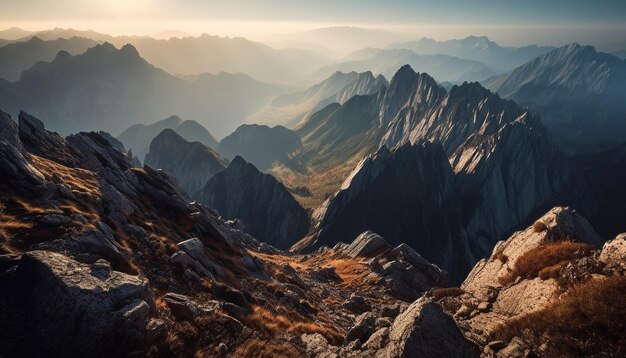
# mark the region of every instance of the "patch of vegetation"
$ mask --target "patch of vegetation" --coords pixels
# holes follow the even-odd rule
[[[626,287],[626,277],[609,277],[611,278],[593,279],[574,287],[562,298],[544,309],[507,322],[494,332],[491,339],[496,340],[510,341],[513,337],[518,336],[538,346],[545,343],[547,348],[542,356],[551,357],[602,357],[619,356],[626,352]]]
[[[537,233],[543,232],[547,230],[548,229],[547,225],[543,222],[539,220],[533,224],[533,231]]]
[[[515,263],[513,270],[500,279],[500,283],[504,285],[508,284],[514,281],[519,277],[526,279],[532,279],[539,276],[543,279],[556,278],[561,268],[573,260],[590,255],[594,250],[593,246],[589,244],[570,241],[558,241],[541,246],[527,252],[520,256]]]

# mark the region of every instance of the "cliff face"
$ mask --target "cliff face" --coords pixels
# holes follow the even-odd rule
[[[151,143],[149,152],[146,156],[145,164],[157,169],[162,169],[177,179],[182,187],[187,193],[192,194],[199,190],[207,181],[217,173],[226,167],[227,161],[217,154],[214,150],[207,146],[198,142],[188,142],[171,129],[164,129]]]
[[[407,144],[390,152],[385,146],[376,153],[365,158],[343,184],[341,189],[326,201],[324,205],[313,214],[318,223],[316,227],[319,231],[312,246],[331,245],[342,238],[355,236],[360,232],[370,229],[382,235],[393,245],[408,244],[427,259],[435,263],[449,272],[456,281],[460,279],[460,273],[469,269],[471,255],[468,251],[466,239],[462,231],[462,211],[458,194],[454,182],[454,174],[440,145],[426,142],[414,145]]]
[[[210,179],[194,196],[199,201],[216,210],[224,217],[230,219],[240,219],[246,231],[261,240],[279,248],[287,248],[305,235],[309,227],[309,219],[307,214],[283,185],[270,175],[261,173],[252,164],[248,163],[242,158],[237,155],[227,168]]]

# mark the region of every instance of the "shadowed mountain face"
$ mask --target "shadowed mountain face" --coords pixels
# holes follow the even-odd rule
[[[315,72],[319,76],[324,76],[333,71],[355,71],[359,72],[368,71],[391,78],[400,66],[407,64],[418,71],[427,73],[441,81],[460,82],[465,81],[480,80],[491,76],[495,73],[482,63],[470,60],[437,53],[435,54],[425,54],[419,55],[408,49],[388,49],[384,50],[374,49],[369,49],[368,53],[361,51],[357,54],[349,55],[359,58],[356,60],[350,60],[322,68]]]
[[[255,237],[278,248],[286,249],[303,237],[307,233],[309,226],[309,219],[307,214],[283,185],[270,175],[261,173],[251,164],[238,156],[233,159],[228,168],[217,174],[207,182],[205,186],[194,195],[198,201],[216,210],[225,218],[241,220],[246,231]]]
[[[465,250],[468,244],[462,232],[462,208],[454,181],[454,173],[440,144],[432,144],[428,142],[414,145],[408,144],[391,151],[384,146],[374,154],[364,159],[344,183],[339,191],[321,208],[315,211],[315,217],[319,222],[319,232],[315,240],[314,246],[326,245],[333,246],[339,239],[351,237],[366,230],[371,230],[381,234],[393,245],[407,244],[429,260],[437,263],[448,271],[454,279],[459,280],[470,267]]]
[[[256,81],[244,75],[221,74],[217,75],[200,75],[190,80],[179,79],[151,65],[139,56],[135,48],[128,45],[119,50],[107,43],[97,46],[78,56],[73,56],[61,51],[52,62],[41,62],[24,72],[20,80],[14,83],[0,82],[0,103],[12,113],[25,109],[45,116],[51,128],[65,133],[88,129],[100,129],[116,133],[126,129],[129,118],[140,123],[150,122],[155,118],[164,118],[174,112],[187,119],[194,120],[210,128],[218,137],[233,130],[251,113],[257,110],[277,89]]]
[[[278,162],[284,162],[288,161],[291,154],[302,149],[302,143],[296,133],[282,126],[277,126],[272,128],[262,125],[242,125],[230,135],[221,140],[217,149],[220,154],[228,158],[233,158],[237,156],[241,156],[256,167],[263,171],[271,168],[273,163]]]
[[[441,54],[480,62],[486,65],[496,73],[501,73],[514,68],[536,57],[555,49],[549,46],[539,46],[533,45],[521,47],[503,47],[485,37],[470,36],[464,39],[441,41],[425,38],[416,41],[396,44],[389,46],[389,48],[403,49],[409,49],[420,55],[434,55]]]
[[[206,145],[199,142],[189,142],[179,135],[172,129],[165,129],[151,141],[149,153],[145,157],[145,164],[157,169],[162,169],[177,179],[181,187],[190,195],[199,190],[211,177],[225,168],[228,163],[222,158],[212,149]]]
[[[593,47],[572,44],[553,51],[535,59],[505,74],[484,81],[485,86],[504,97],[509,98],[540,113],[543,122],[553,133],[565,147],[573,151],[578,149],[576,144],[587,145],[598,143],[620,143],[626,136],[626,62],[611,55],[596,52]]]
[[[362,73],[350,72],[335,72],[323,81],[301,92],[282,95],[275,98],[260,110],[249,118],[248,122],[261,123],[271,125],[283,125],[289,128],[295,127],[303,122],[308,116],[330,104],[336,102],[342,104],[356,95],[365,95],[378,93],[384,87],[388,85],[387,80],[381,75],[375,77],[370,70]]]
[[[82,53],[97,44],[94,40],[76,37],[65,39],[60,38],[55,40],[45,41],[37,37],[33,37],[25,42],[20,42],[12,43],[0,48],[0,77],[12,82],[18,80],[22,71],[27,70],[39,61],[52,61],[60,51],[65,51],[73,55]]]
[[[208,130],[195,121],[187,120],[183,120],[177,116],[172,116],[165,119],[148,125],[140,124],[133,125],[120,134],[117,138],[124,143],[126,148],[130,149],[140,160],[144,159],[149,150],[150,144],[155,137],[165,129],[172,129],[179,135],[186,140],[190,142],[199,142],[213,148],[217,148],[217,142]]]

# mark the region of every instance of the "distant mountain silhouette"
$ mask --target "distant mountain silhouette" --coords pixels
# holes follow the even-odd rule
[[[344,73],[339,71],[332,74],[326,79],[302,92],[291,93],[278,96],[248,119],[248,123],[259,123],[271,125],[282,125],[293,128],[314,112],[333,102],[344,103],[355,95],[363,95],[376,93],[389,84],[383,76],[375,76],[369,71],[361,73],[353,72]]]
[[[324,67],[315,72],[317,76],[325,76],[335,71],[354,71],[361,72],[369,70],[376,74],[381,74],[389,79],[401,65],[407,64],[419,71],[428,73],[441,81],[447,81],[458,82],[484,79],[494,74],[489,68],[482,63],[475,61],[442,54],[431,54],[419,55],[408,49],[376,49],[368,48],[349,55],[346,61]]]
[[[130,127],[119,135],[118,139],[122,141],[127,149],[129,149],[142,161],[149,150],[150,144],[155,137],[165,129],[172,129],[179,135],[186,140],[192,142],[199,142],[215,149],[218,143],[208,130],[195,121],[187,120],[183,120],[179,117],[175,115],[151,124],[137,124]]]
[[[19,81],[14,83],[0,82],[0,104],[10,112],[15,113],[22,109],[26,109],[47,119],[49,128],[66,133],[84,130],[104,130],[116,134],[127,128],[129,122],[150,123],[156,118],[163,118],[175,113],[186,119],[195,120],[208,128],[217,136],[223,136],[232,131],[279,90],[242,74],[202,74],[188,80],[177,78],[153,66],[143,59],[132,45],[126,45],[120,49],[106,43],[92,48],[80,55],[73,56],[64,51],[59,52],[53,61],[38,63],[28,70],[24,71]]]
[[[520,47],[503,47],[483,36],[469,36],[468,38],[442,41],[438,41],[427,38],[423,38],[417,41],[398,43],[389,46],[389,48],[403,48],[412,50],[417,54],[429,54],[431,55],[442,54],[480,62],[486,65],[494,71],[501,73],[516,67],[526,62],[531,59],[550,51],[555,48],[548,46],[540,46],[532,45]]]
[[[28,69],[36,63],[40,61],[52,61],[61,50],[69,53],[75,55],[85,52],[89,48],[94,46],[98,43],[93,40],[85,38],[73,37],[69,39],[60,39],[45,41],[37,37],[32,37],[27,41],[10,43],[5,46],[0,48],[0,77],[10,81],[16,81],[24,70]]]

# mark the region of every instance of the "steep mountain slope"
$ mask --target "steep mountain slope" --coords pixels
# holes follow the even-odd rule
[[[16,113],[21,109],[28,109],[37,114],[44,114],[52,129],[65,133],[88,129],[97,129],[117,133],[126,129],[128,117],[139,123],[151,122],[155,118],[164,118],[174,112],[187,119],[195,120],[210,129],[217,136],[224,135],[235,129],[249,114],[257,110],[271,96],[277,92],[276,88],[255,81],[244,75],[221,74],[217,75],[202,75],[192,80],[182,80],[154,67],[141,58],[134,47],[127,45],[118,50],[112,45],[106,43],[92,48],[77,57],[61,51],[52,62],[40,62],[24,73],[18,82],[1,84],[2,91],[10,94],[0,96],[0,104],[11,113]],[[25,99],[18,103],[11,99],[13,93]]]
[[[306,243],[308,247],[318,247],[324,245],[334,245],[337,240],[343,237],[352,237],[365,230],[372,230],[382,235],[393,245],[408,244],[427,259],[448,271],[456,282],[462,278],[461,273],[467,272],[470,265],[466,256],[467,244],[462,233],[462,212],[458,195],[454,182],[454,174],[440,144],[426,143],[413,145],[408,144],[391,151],[384,146],[374,154],[365,158],[357,167],[336,193],[320,208],[315,211],[314,218],[318,223],[319,232],[311,242]]]
[[[622,51],[618,51],[611,53],[615,56],[621,59],[626,60],[626,50],[620,50]]]
[[[419,55],[408,49],[380,49],[368,54],[362,51],[354,57],[366,57],[355,60],[342,62],[324,67],[315,72],[316,76],[325,76],[335,71],[354,71],[361,72],[369,70],[376,74],[380,74],[388,78],[392,77],[399,67],[408,63],[413,68],[420,72],[424,72],[428,73],[440,81],[447,81],[456,82],[482,80],[495,74],[483,64],[479,62],[441,54],[437,54]]]
[[[123,131],[117,138],[123,142],[126,148],[130,149],[140,160],[144,159],[149,150],[150,144],[155,137],[165,129],[172,129],[179,135],[186,140],[190,142],[199,142],[213,148],[217,148],[217,142],[208,130],[195,121],[189,120],[183,120],[177,116],[172,116],[162,120],[148,125],[140,124],[136,124]]]
[[[40,61],[52,61],[60,51],[65,51],[73,55],[79,54],[96,45],[95,41],[88,39],[75,37],[68,39],[59,39],[48,41],[44,41],[37,37],[33,37],[25,42],[20,42],[12,43],[0,48],[0,77],[12,82],[18,80],[21,73]]]
[[[423,38],[417,41],[394,44],[389,46],[389,48],[409,49],[413,51],[417,54],[429,54],[431,55],[442,54],[475,61],[485,64],[494,71],[500,73],[508,71],[536,57],[544,54],[554,49],[553,47],[532,45],[520,47],[503,47],[483,36],[470,36],[463,39],[458,39],[443,41],[438,41],[427,38]]]
[[[150,145],[149,152],[145,157],[145,164],[156,169],[162,169],[177,179],[181,187],[186,193],[191,194],[196,192],[205,185],[207,181],[217,173],[223,170],[228,163],[212,149],[206,145],[199,142],[189,142],[179,135],[172,129],[165,129],[153,139]]]
[[[336,72],[326,79],[302,92],[282,95],[277,97],[247,120],[251,123],[258,123],[270,125],[283,125],[289,128],[293,128],[315,112],[334,102],[343,103],[356,95],[362,95],[375,94],[388,84],[383,76],[374,77],[370,70],[362,73],[350,72],[346,73]]]
[[[309,220],[308,216],[283,185],[270,175],[261,173],[251,164],[237,155],[227,168],[210,179],[194,196],[200,202],[214,209],[227,219],[240,219],[246,231],[255,237],[278,248],[287,248],[305,235],[309,227]]]
[[[272,167],[273,163],[278,162],[285,162],[289,160],[291,154],[302,149],[302,143],[296,133],[282,126],[270,127],[262,125],[242,125],[236,129],[233,133],[221,140],[217,149],[220,154],[228,158],[233,158],[239,155],[259,169],[264,171]]]
[[[540,113],[544,124],[558,137],[579,142],[585,144],[610,141],[620,143],[626,136],[626,123],[623,119],[626,115],[626,62],[611,55],[596,52],[593,47],[573,44],[560,48],[535,59],[505,74],[488,79],[484,83],[486,87],[531,109]]]

